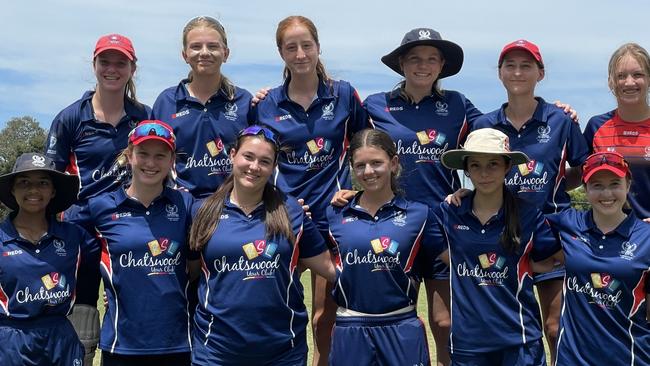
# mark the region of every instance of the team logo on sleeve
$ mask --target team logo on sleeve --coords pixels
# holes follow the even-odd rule
[[[468,263],[464,261],[462,263],[458,264],[456,270],[459,277],[467,277],[474,278],[479,286],[504,286],[504,282],[508,277],[509,268],[507,265],[505,257],[501,256],[494,252],[489,252],[478,255],[478,264]]]
[[[278,252],[278,243],[265,240],[264,238],[242,244],[242,254],[237,261],[230,262],[228,256],[223,256],[214,260],[213,265],[214,269],[219,273],[241,273],[243,281],[266,279],[275,277],[275,272],[280,266],[280,262],[281,256]]]
[[[45,302],[47,306],[52,306],[60,304],[68,300],[71,296],[70,285],[67,280],[65,275],[57,272],[51,272],[41,276],[42,287],[41,285],[38,290],[34,292],[28,286],[23,290],[16,291],[16,300],[20,303]]]
[[[228,102],[229,103],[226,103],[224,109],[225,107],[224,117],[229,120],[234,121],[237,119],[237,115],[238,107],[235,103]]]
[[[550,141],[550,137],[551,127],[548,125],[544,126],[542,126],[538,127],[537,131],[538,135],[537,138],[538,143],[547,143]]]
[[[334,103],[333,101],[328,104],[324,105],[322,108],[322,114],[321,118],[325,120],[332,120],[334,117]]]
[[[637,248],[637,244],[635,243],[631,243],[628,241],[626,241],[622,243],[620,254],[620,257],[627,260],[631,260],[635,258],[635,253],[634,253]]]
[[[588,300],[588,302],[597,306],[603,309],[611,309],[615,307],[621,302],[622,292],[620,288],[621,282],[617,280],[609,273],[590,273],[590,280],[585,283],[581,283],[579,279],[575,276],[567,277],[566,284],[567,291],[569,291],[584,295]]]
[[[127,253],[124,253],[119,256],[119,265],[123,268],[128,268],[137,269],[143,272],[148,276],[159,275],[175,275],[177,269],[181,264],[181,256],[180,243],[168,238],[161,237],[150,241],[146,243],[146,250],[131,250]]]
[[[400,267],[400,256],[401,254],[399,250],[400,244],[396,241],[387,236],[381,236],[378,238],[370,240],[370,246],[365,255],[360,255],[358,249],[345,253],[345,263],[348,265],[370,265],[370,272],[392,270]]]

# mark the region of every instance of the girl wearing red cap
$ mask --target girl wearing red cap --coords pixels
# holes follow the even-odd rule
[[[86,206],[67,218],[96,234],[100,241],[102,255],[100,267],[108,304],[103,320],[99,345],[104,366],[154,365],[190,365],[190,325],[187,286],[189,279],[188,268],[198,268],[196,255],[192,256],[186,243],[186,239],[191,223],[191,209],[194,199],[189,193],[172,189],[166,184],[175,159],[175,136],[170,126],[160,121],[144,120],[128,135],[128,145],[119,158],[125,160],[131,174],[130,184],[91,198]]]
[[[626,201],[632,183],[630,166],[620,153],[612,152],[600,152],[589,156],[583,166],[583,184],[591,209],[587,211],[568,210],[547,217],[551,224],[558,233],[563,249],[550,260],[542,264],[546,270],[552,267],[554,261],[559,261],[565,265],[563,304],[557,348],[557,365],[650,365],[650,315],[648,306],[650,283],[650,226],[640,220],[630,211]]]
[[[590,150],[595,152],[604,151],[616,151],[620,153],[629,161],[631,173],[634,178],[631,185],[628,200],[636,216],[650,223],[650,106],[648,99],[650,88],[650,56],[646,49],[635,43],[627,43],[618,48],[611,56],[608,68],[608,85],[617,102],[616,109],[600,115],[592,117],[585,128],[584,134]]]

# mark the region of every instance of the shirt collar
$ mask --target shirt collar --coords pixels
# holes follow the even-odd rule
[[[473,199],[475,195],[475,191],[472,191],[471,194],[461,199],[461,204],[458,208],[457,211],[459,215],[470,215],[475,218],[475,216],[472,211],[473,209]],[[504,212],[503,206],[497,211],[496,219],[502,219]],[[492,221],[491,218],[488,222]]]
[[[12,219],[16,217],[17,211],[12,211],[5,219],[0,225],[0,229],[6,234],[6,238],[2,239],[4,243],[20,240],[25,241],[20,235],[14,225]],[[65,235],[66,231],[59,223],[54,215],[50,215],[48,219],[48,233],[44,236],[51,236],[55,237],[59,239],[65,239]]]
[[[127,186],[123,185],[114,192],[115,202],[116,206],[120,206],[126,202],[137,202],[136,200],[132,200],[126,192]],[[161,194],[152,201],[153,202],[157,201],[163,198],[169,201],[173,201],[173,188],[165,186]]]
[[[636,219],[635,215],[631,212],[627,212],[627,217],[612,231],[624,238],[628,238],[631,236],[632,232]],[[586,227],[589,231],[596,232],[602,234],[608,234],[606,233],[602,233],[598,228],[593,218],[593,210],[590,210],[586,217],[585,223]]]
[[[95,117],[94,112],[92,105],[92,98],[96,91],[86,91],[82,97],[80,101],[80,122],[86,122],[95,121]],[[124,101],[124,110],[126,115],[132,120],[142,120],[143,108],[138,106],[130,99],[125,96]]]
[[[175,100],[194,101],[196,103],[197,99],[191,96],[187,88],[187,84],[190,82],[189,79],[183,79],[176,88],[175,93]],[[216,97],[222,98],[227,101],[228,97],[221,88],[208,99],[212,99]]]
[[[408,206],[408,201],[401,195],[395,195],[391,200],[381,207],[388,207],[392,206],[402,210],[406,210]],[[343,211],[353,210],[367,212],[362,208],[360,207],[358,202],[363,191],[359,191],[348,204],[344,207]]]
[[[403,101],[407,103],[409,103],[402,95],[401,90],[402,89],[398,87],[389,92],[389,100],[401,99]],[[432,94],[423,98],[422,101],[427,100],[425,99],[430,98],[433,100],[440,97],[434,92]]]
[[[548,109],[545,107],[546,103],[543,98],[539,97],[535,97],[538,103],[531,119],[533,121],[537,121],[547,125],[548,122]],[[505,110],[508,105],[507,101],[501,107],[498,113],[498,118],[494,122],[495,125],[499,124],[506,125],[510,124],[507,119],[505,112]]]
[[[326,83],[320,77],[319,80],[316,98],[323,100],[330,100],[338,97],[338,91],[331,87],[332,82]],[[291,79],[289,76],[284,82],[280,90],[278,98],[278,104],[283,102],[287,102],[291,101],[288,96],[288,87]]]

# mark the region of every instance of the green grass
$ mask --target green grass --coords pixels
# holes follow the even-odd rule
[[[419,299],[417,306],[417,312],[418,314],[426,325],[427,333],[427,337],[429,345],[429,350],[431,354],[432,365],[435,365],[435,346],[432,335],[428,326],[428,321],[426,297],[424,286],[421,286],[420,290]],[[311,309],[311,284],[309,271],[302,274],[301,280],[304,290],[305,302],[307,309]],[[312,358],[312,337],[311,326],[308,324],[307,331],[307,340],[310,350],[308,356],[308,365],[311,366]],[[93,363],[93,366],[100,366],[100,354],[98,350]],[[100,312],[100,320],[104,312],[104,308],[100,295],[100,300],[98,304],[98,308]],[[550,364],[550,357],[546,343],[544,342],[548,361]],[[103,291],[103,287],[99,292]]]

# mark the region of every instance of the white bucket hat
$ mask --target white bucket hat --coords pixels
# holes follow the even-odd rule
[[[442,164],[448,168],[453,169],[464,169],[464,161],[468,156],[478,154],[492,154],[501,155],[509,157],[512,165],[516,165],[528,162],[529,159],[526,154],[519,151],[510,151],[509,144],[509,137],[502,132],[498,130],[490,128],[484,128],[473,131],[469,134],[463,148],[446,151],[441,158]]]

